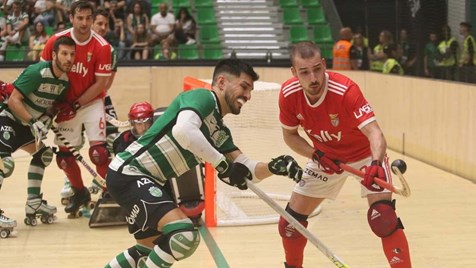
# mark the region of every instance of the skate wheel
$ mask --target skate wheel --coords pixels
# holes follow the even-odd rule
[[[34,217],[32,220],[31,218],[31,224],[32,226],[36,226],[37,225],[37,221]]]
[[[46,223],[47,222],[46,217],[42,216],[41,217],[40,219],[42,223]]]
[[[87,207],[91,210],[95,208],[95,202],[88,202]]]
[[[54,221],[54,216],[48,216],[47,218],[47,222],[48,224],[52,224]]]
[[[82,217],[83,213],[81,210],[79,210],[75,213],[76,217]]]
[[[69,198],[61,198],[61,204],[65,206],[69,204],[70,202]]]
[[[9,231],[7,230],[4,230],[0,231],[0,237],[3,239],[8,237],[9,235]]]
[[[30,218],[26,217],[24,220],[25,225],[31,225],[31,222]]]

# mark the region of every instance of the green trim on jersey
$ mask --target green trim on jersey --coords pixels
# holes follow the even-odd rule
[[[22,72],[19,76],[13,83],[15,87],[24,97],[24,104],[28,112],[35,118],[37,118],[43,114],[46,110],[52,106],[54,101],[59,99],[63,99],[69,86],[69,81],[66,73],[63,73],[59,78],[55,77],[52,68],[52,62],[39,62],[29,66],[25,69]]]
[[[172,135],[172,129],[176,122],[179,112],[185,110],[192,110],[199,115],[202,120],[200,131],[206,138],[212,147],[224,154],[238,149],[234,143],[229,129],[224,124],[219,107],[220,106],[216,97],[212,91],[205,89],[196,89],[190,91],[184,92],[174,99],[170,106],[167,109],[153,124],[149,130],[140,138],[129,146],[126,150],[117,154],[115,159],[110,164],[111,169],[130,175],[146,175],[154,179],[159,183],[163,184],[167,180],[174,177],[178,177],[195,166],[202,161],[189,151],[181,147]]]
[[[111,45],[110,44],[111,50],[111,71],[113,72],[117,72],[117,52],[115,48]]]

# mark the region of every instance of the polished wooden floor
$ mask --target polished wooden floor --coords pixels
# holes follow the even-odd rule
[[[27,226],[23,223],[26,194],[26,175],[30,158],[24,153],[16,153],[16,168],[13,176],[5,180],[0,193],[0,208],[6,211],[6,215],[16,219],[18,223],[16,236],[0,240],[0,267],[102,267],[118,253],[135,243],[125,227],[112,227],[89,229],[87,218],[68,219],[59,201],[59,193],[63,183],[63,175],[54,162],[46,171],[43,187],[44,198],[58,207],[58,220],[50,225],[40,223],[35,227]],[[405,157],[408,167],[406,176],[412,188],[413,195],[407,199],[397,196],[397,211],[403,222],[410,245],[413,262],[413,267],[422,268],[476,267],[476,185],[468,181],[409,158]],[[380,240],[374,236],[368,227],[366,217],[367,209],[366,200],[360,198],[359,184],[354,180],[348,180],[338,199],[333,202],[325,202],[321,214],[311,219],[308,228],[351,267],[373,268],[388,267],[381,249]],[[174,267],[218,267],[209,249],[217,256],[222,256],[219,267],[252,267],[269,268],[282,267],[283,256],[276,224],[255,226],[207,228],[202,231],[211,233],[213,241],[209,238],[203,239],[196,253],[191,257],[175,264]],[[306,249],[305,267],[335,267],[310,243]],[[216,243],[217,248],[208,247],[204,240]],[[390,157],[394,159],[403,157],[390,151]],[[266,206],[265,202],[257,205]]]

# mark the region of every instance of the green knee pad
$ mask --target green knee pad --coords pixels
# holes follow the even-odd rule
[[[165,225],[162,229],[163,235],[158,238],[153,242],[157,245],[163,250],[171,255],[178,261],[186,258],[190,256],[194,253],[198,246],[200,242],[200,236],[198,230],[194,226],[191,220],[187,218],[182,220],[175,221]]]

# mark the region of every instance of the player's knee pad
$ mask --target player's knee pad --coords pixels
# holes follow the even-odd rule
[[[187,216],[191,218],[199,217],[203,211],[205,207],[204,205],[204,201],[202,200],[198,200],[194,201],[190,201],[182,202],[179,206],[179,207],[183,213]]]
[[[68,168],[69,167],[76,165],[76,159],[72,153],[70,152],[59,151],[57,154],[56,159],[57,164],[59,168],[66,171]]]
[[[89,149],[89,156],[93,164],[100,166],[108,164],[109,160],[110,153],[106,147],[105,143],[100,143],[102,144],[98,144],[92,145]]]
[[[391,235],[395,230],[399,228],[403,229],[403,226],[400,220],[397,216],[395,210],[395,200],[392,201],[388,200],[381,200],[372,204],[369,209],[367,214],[368,220],[369,225],[372,230],[377,236],[382,238]]]
[[[197,230],[190,219],[182,219],[184,220],[175,221],[171,223],[165,225],[162,230],[163,234],[153,242],[161,249],[171,255],[174,259],[178,261],[186,258],[190,256],[194,253],[198,246],[200,242],[200,236]]]
[[[33,164],[37,166],[41,166],[46,167],[50,165],[53,159],[53,152],[52,148],[48,146],[44,146],[38,151],[33,154],[33,158],[31,162]]]
[[[4,179],[5,178],[7,178],[11,176],[15,167],[14,159],[10,156],[5,156],[1,158],[1,160],[3,163],[3,168],[2,170]]]
[[[297,239],[303,237],[301,233],[294,228],[293,225],[289,224],[288,222],[285,218],[281,216],[279,220],[278,228],[280,236],[283,238],[292,239]],[[307,227],[308,223],[307,219],[309,219],[307,215],[300,214],[291,209],[288,204],[286,207],[286,212],[298,221],[305,227]]]

